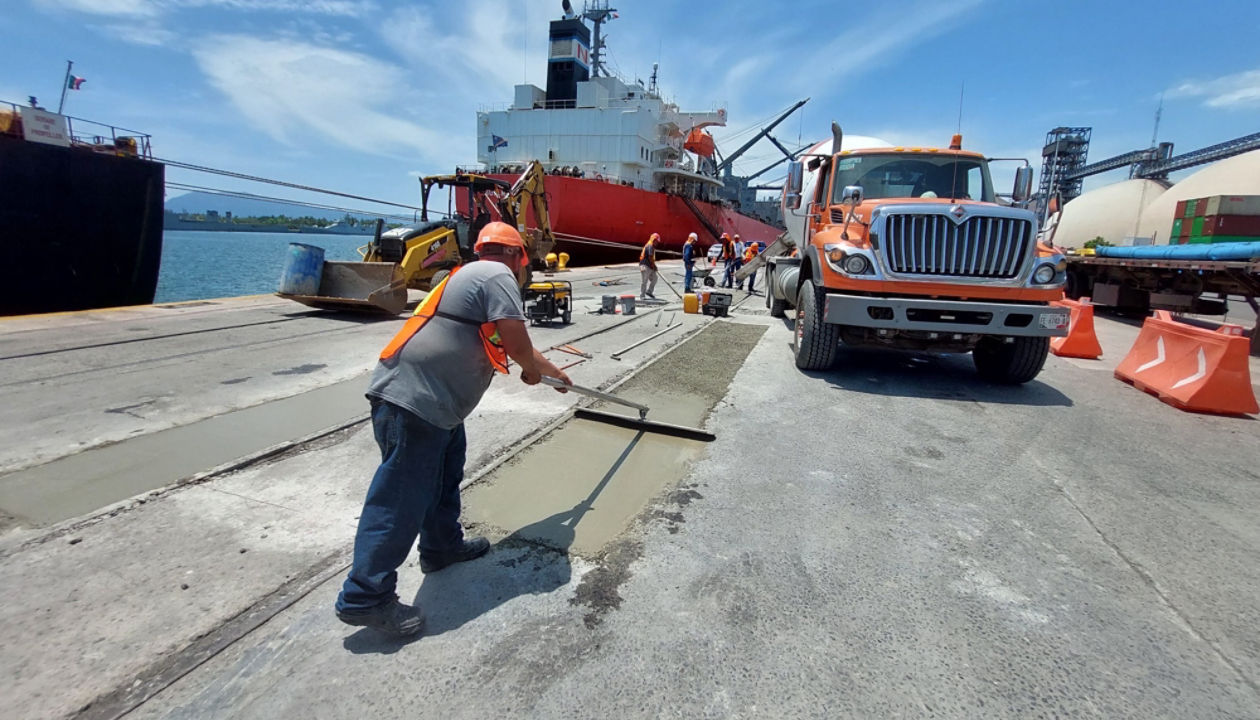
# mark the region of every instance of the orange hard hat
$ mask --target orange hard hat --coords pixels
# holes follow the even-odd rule
[[[518,248],[524,253],[525,245],[519,231],[511,225],[500,221],[488,223],[481,231],[474,246],[474,252],[480,252],[484,246],[492,244]]]
[[[723,232],[721,236],[722,239],[727,240],[731,239],[729,234],[724,232]]]

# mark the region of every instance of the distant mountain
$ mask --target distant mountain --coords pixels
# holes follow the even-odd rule
[[[300,205],[234,197],[202,192],[190,192],[185,194],[168,198],[165,202],[165,209],[178,213],[193,213],[202,214],[212,210],[222,215],[230,211],[234,217],[253,217],[276,216],[298,217],[307,216],[326,219],[331,221],[342,219],[347,213],[330,210],[324,210]],[[356,214],[350,214],[360,220],[375,220],[376,216]]]

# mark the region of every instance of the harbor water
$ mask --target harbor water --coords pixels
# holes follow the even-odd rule
[[[163,250],[155,303],[163,303],[271,293],[276,291],[284,268],[290,243],[301,243],[323,248],[325,260],[360,260],[358,248],[367,244],[371,236],[314,234],[292,232],[260,233],[185,231],[168,230],[164,234]]]

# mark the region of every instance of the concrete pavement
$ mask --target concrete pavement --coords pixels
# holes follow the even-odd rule
[[[979,383],[968,358],[852,350],[834,372],[804,374],[791,367],[789,326],[767,317],[756,297],[733,320],[762,332],[709,415],[706,425],[719,436],[595,550],[486,524],[497,544],[487,558],[424,577],[412,562],[401,571],[400,595],[426,608],[430,629],[414,643],[397,643],[339,624],[329,610],[342,578],[337,572],[376,452],[366,431],[353,428],[255,467],[171,492],[119,514],[50,540],[9,550],[1,566],[11,629],[2,653],[26,717],[52,716],[80,707],[93,689],[127,686],[129,674],[182,660],[181,647],[275,589],[284,576],[305,576],[282,610],[236,641],[214,651],[128,717],[344,717],[348,715],[696,717],[1260,717],[1260,571],[1256,571],[1259,446],[1255,421],[1182,413],[1110,377],[1138,329],[1101,317],[1102,362],[1051,359],[1037,381],[1016,389]],[[521,436],[562,416],[570,399],[499,381],[470,426],[472,464],[493,460],[493,435]],[[637,339],[613,331],[576,344],[601,358],[588,370],[616,374],[604,355]],[[644,337],[655,329],[648,318],[624,326]],[[731,362],[720,350],[697,373]],[[23,620],[47,615],[58,620],[27,630]]]

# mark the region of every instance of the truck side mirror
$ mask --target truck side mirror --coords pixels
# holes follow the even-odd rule
[[[1012,200],[1017,203],[1023,202],[1029,199],[1031,193],[1033,174],[1033,169],[1029,166],[1024,166],[1016,169],[1014,185],[1012,192]]]
[[[788,165],[787,176],[784,182],[783,191],[783,209],[797,210],[801,205],[801,194],[803,183],[803,163],[799,161],[790,161]]]
[[[851,203],[855,205],[859,204],[863,201],[864,193],[862,186],[853,185],[844,187],[840,199],[841,203]]]

